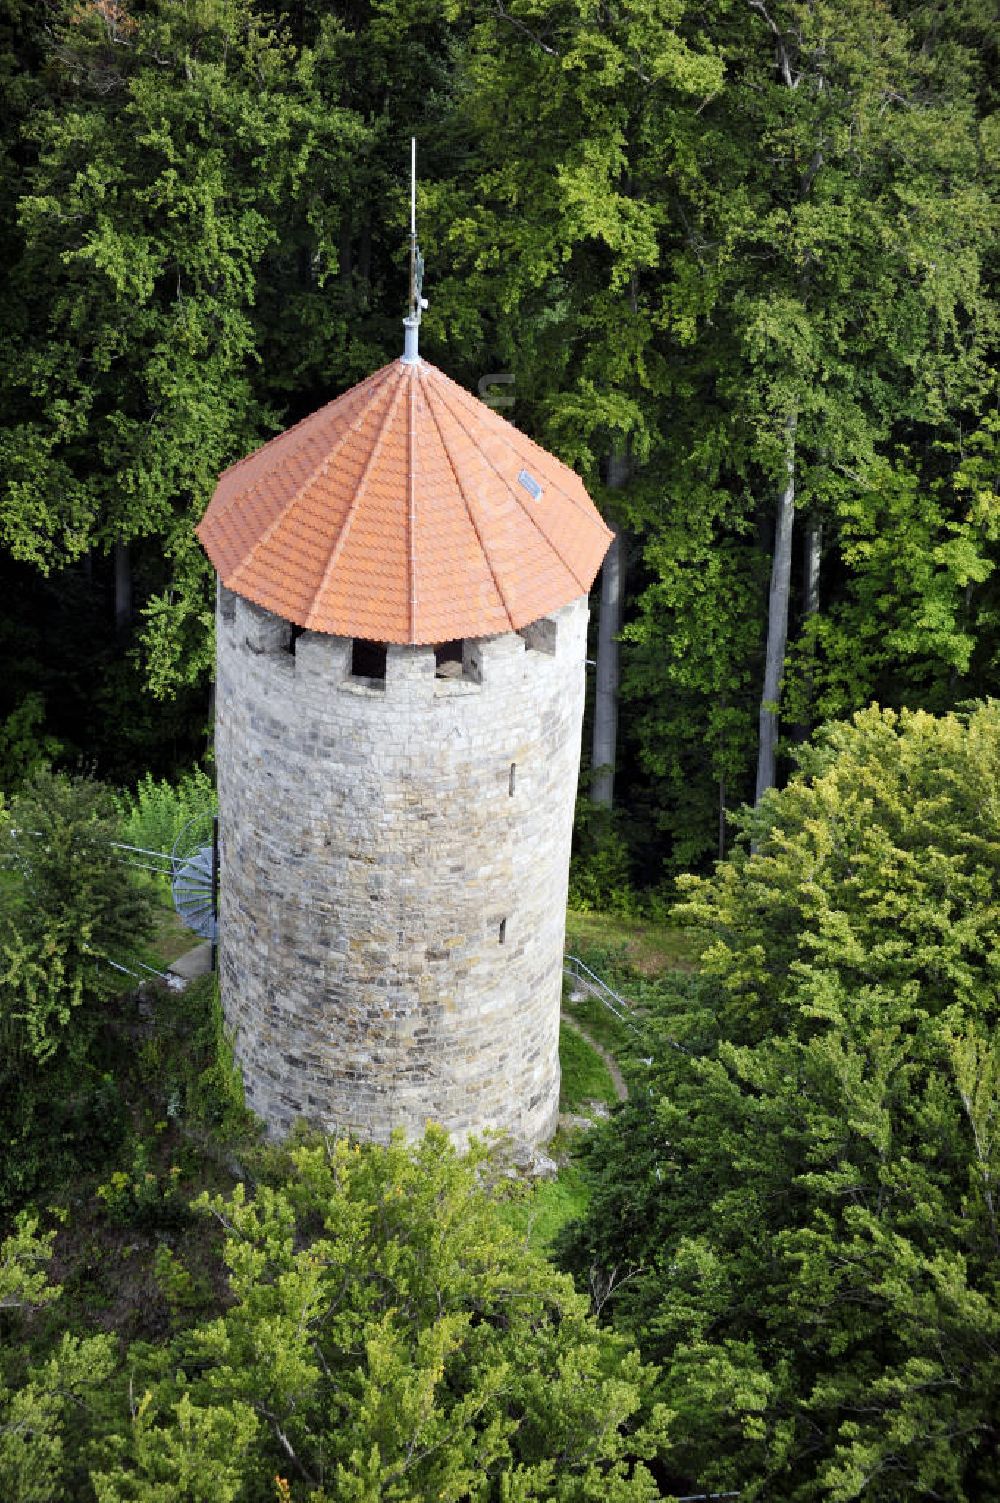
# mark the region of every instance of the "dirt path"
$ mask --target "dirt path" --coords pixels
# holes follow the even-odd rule
[[[600,1058],[609,1072],[619,1101],[623,1102],[628,1099],[628,1089],[621,1071],[615,1059],[602,1045],[597,1042],[575,1018],[563,1010],[562,1021],[584,1041]]]

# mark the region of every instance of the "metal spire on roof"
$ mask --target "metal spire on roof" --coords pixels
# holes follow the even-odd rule
[[[404,322],[405,335],[403,361],[407,363],[415,363],[419,360],[418,347],[418,333],[422,311],[428,306],[427,301],[422,295],[424,261],[419,249],[416,236],[416,141],[414,136],[411,140],[410,252],[409,298],[409,310]]]

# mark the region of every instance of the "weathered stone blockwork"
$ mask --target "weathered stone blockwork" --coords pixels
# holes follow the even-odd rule
[[[216,741],[221,816],[221,977],[223,1004],[251,1105],[279,1136],[300,1116],[328,1129],[384,1141],[398,1125],[415,1135],[433,1118],[457,1138],[496,1128],[533,1143],[552,1133],[559,1107],[558,1033],[566,892],[583,707],[587,600],[580,597],[536,629],[466,643],[463,677],[436,679],[433,647],[389,647],[385,683],[352,680],[350,640],[307,632],[294,639],[288,622],[220,590]]]

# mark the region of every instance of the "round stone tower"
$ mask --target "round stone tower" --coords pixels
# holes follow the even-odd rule
[[[470,1133],[504,1129],[523,1142],[543,1141],[555,1127],[559,1090],[558,1037],[566,893],[584,694],[587,594],[611,537],[575,474],[424,360],[409,352],[226,472],[197,531],[219,575],[216,747],[220,811],[220,977],[223,1006],[251,1105],[279,1137],[301,1116],[326,1130],[383,1140],[398,1126],[415,1135],[433,1118],[461,1141]]]

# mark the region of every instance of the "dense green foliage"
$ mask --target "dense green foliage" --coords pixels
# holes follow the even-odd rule
[[[0,783],[11,789],[38,759],[83,754],[117,782],[174,771],[202,751],[211,642],[211,575],[191,533],[221,467],[397,352],[404,294],[407,137],[416,132],[421,152],[420,214],[431,300],[422,335],[425,352],[471,386],[496,370],[511,373],[512,416],[578,467],[626,538],[629,569],[616,827],[582,821],[581,897],[635,909],[629,896],[720,851],[729,813],[752,792],[766,643],[782,658],[767,602],[777,497],[790,478],[795,500],[780,722],[792,739],[871,700],[941,711],[989,689],[997,661],[996,341],[996,34],[989,5],[728,0],[709,9],[639,0],[613,12],[584,0],[522,0],[497,8],[382,0],[361,6],[271,8],[212,0],[56,0],[41,9],[6,0],[0,11],[4,265],[0,447],[4,591],[0,635],[13,667],[0,690]],[[610,454],[625,457],[625,485],[602,484]]]
[[[484,1499],[626,1500],[733,1488],[745,1499],[985,1499],[1000,1495],[998,934],[1000,713],[992,701],[1000,655],[997,343],[998,31],[987,0],[627,0],[262,5],[256,0],[0,0],[0,654],[0,1297],[0,1476],[11,1503]],[[461,1160],[436,1132],[412,1148],[302,1142],[290,1154],[262,1150],[242,1097],[212,984],[136,998],[119,970],[151,932],[153,886],[131,875],[110,841],[167,849],[184,820],[209,809],[213,576],[192,534],[221,468],[398,353],[405,293],[408,136],[420,144],[419,220],[428,269],[421,351],[468,386],[502,372],[512,418],[578,469],[622,539],[627,573],[615,811],[580,800],[572,894],[591,924],[576,927],[639,1010],[623,1021],[586,998],[568,1010],[632,1074],[632,1098],[589,1137],[587,1184],[575,1166],[531,1203],[485,1153]],[[610,946],[606,914],[663,919],[680,889],[682,929],[628,933],[635,971]],[[567,1043],[566,1104],[614,1092],[593,1054]],[[759,747],[779,727],[776,785],[749,815]],[[587,1202],[561,1252],[602,1323],[540,1249]]]
[[[337,1140],[262,1151],[240,1101],[210,979],[181,998],[164,991],[140,1012],[81,961],[62,1010],[38,1005],[12,968],[5,979],[5,1048],[17,1040],[31,1130],[7,1140],[5,1198],[16,1203],[44,1170],[58,1222],[44,1232],[36,1212],[11,1221],[0,1251],[0,1460],[12,1500],[300,1499],[651,1499],[704,1489],[806,1500],[992,1497],[1000,1484],[998,1329],[998,895],[1000,879],[1000,708],[992,701],[956,716],[870,709],[817,735],[786,788],[743,817],[744,839],[711,878],[687,878],[679,919],[702,937],[700,969],[644,979],[620,957],[588,951],[638,1008],[623,1023],[586,1001],[572,1007],[631,1073],[631,1099],[586,1138],[583,1185],[577,1168],[533,1204],[485,1149],[460,1157],[438,1130],[413,1147],[363,1148]],[[94,947],[124,941],[115,918],[143,916],[125,869],[107,861],[108,800],[98,787],[39,774],[13,806],[18,881],[6,884],[8,935],[56,934],[76,895]],[[99,1045],[116,1131],[94,1134],[92,1118],[48,1120],[38,1103],[86,1080]],[[586,1207],[560,1245],[596,1313],[546,1257],[554,1231]],[[51,1288],[43,1272],[56,1243],[64,1290]]]
[[[0,1094],[0,1206],[21,1202],[39,1183],[68,1172],[120,1131],[121,1104],[113,1081],[105,1068],[107,1004],[123,988],[120,968],[152,925],[151,901],[112,844],[119,830],[111,794],[92,782],[39,771],[15,797],[0,829]]]
[[[279,1477],[288,1497],[307,1499],[481,1499],[652,1500],[660,1494],[645,1464],[666,1446],[665,1415],[651,1403],[651,1374],[626,1340],[602,1329],[588,1312],[586,1299],[511,1227],[482,1150],[461,1158],[439,1131],[416,1147],[299,1146],[269,1165],[255,1191],[203,1196],[196,1210],[221,1222],[227,1298],[215,1319],[190,1319],[192,1275],[163,1242],[156,1253],[156,1272],[182,1329],[159,1347],[136,1343],[122,1363],[108,1336],[64,1336],[41,1361],[26,1344],[24,1312],[54,1303],[60,1293],[43,1276],[53,1237],[25,1218],[0,1249],[0,1320],[9,1327],[0,1363],[0,1463],[11,1503],[71,1496],[107,1503],[206,1503],[210,1499],[272,1500]]]
[[[67,1333],[44,1361],[32,1361],[28,1351],[11,1342],[11,1329],[23,1313],[52,1305],[60,1291],[46,1279],[46,1265],[50,1256],[54,1233],[39,1234],[37,1219],[22,1217],[13,1234],[0,1243],[0,1329],[6,1339],[0,1349],[0,1467],[8,1496],[20,1503],[44,1503],[59,1496],[67,1475],[67,1443],[71,1452],[85,1430],[76,1415],[88,1406],[114,1368],[114,1341],[108,1336],[80,1338]]]
[[[573,1261],[603,1277],[640,1269],[613,1300],[616,1317],[662,1366],[661,1396],[680,1417],[676,1457],[689,1475],[763,1499],[986,1498],[1000,1487],[996,1175],[1000,1172],[997,937],[1000,880],[1000,707],[992,703],[964,717],[868,711],[831,728],[801,756],[801,771],[749,822],[755,849],[741,848],[708,879],[690,879],[683,913],[707,936],[701,974],[662,998],[648,1083],[592,1145],[595,1191],[588,1219],[574,1240]]]
[[[601,1332],[567,1279],[529,1251],[499,1217],[480,1153],[460,1159],[441,1132],[431,1132],[419,1148],[363,1149],[346,1144],[292,1150],[290,1170],[279,1187],[205,1202],[226,1228],[225,1258],[234,1304],[219,1319],[193,1328],[178,1340],[176,1356],[190,1380],[168,1363],[166,1375],[150,1389],[116,1463],[94,1479],[98,1498],[154,1498],[150,1484],[180,1473],[180,1459],[189,1433],[200,1435],[214,1476],[224,1455],[233,1474],[233,1496],[255,1496],[277,1469],[304,1480],[312,1499],[539,1498],[653,1498],[657,1492],[647,1472],[618,1458],[656,1453],[663,1437],[634,1427],[648,1389],[648,1376],[620,1338]]]
[[[197,831],[200,840],[206,827],[205,820],[218,809],[214,783],[203,769],[196,767],[185,772],[175,781],[153,778],[148,771],[133,790],[122,792],[116,799],[119,821],[120,840],[136,848],[135,860],[147,862],[147,880],[157,888],[162,899],[170,903],[170,881],[162,855],[171,853],[177,838],[183,839],[189,826]]]

